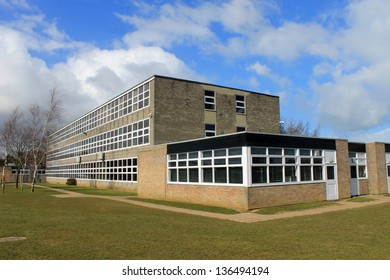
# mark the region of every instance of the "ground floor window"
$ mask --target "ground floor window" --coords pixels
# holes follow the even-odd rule
[[[100,161],[89,162],[73,164],[52,166],[47,168],[47,173],[46,171],[48,177],[70,178],[83,179],[99,180],[118,181],[122,181],[137,182],[138,178],[138,162],[137,158],[125,158],[123,159],[119,159]]]
[[[243,154],[241,146],[240,148],[219,149],[175,154],[170,154],[168,157],[168,177],[170,182],[187,183],[227,184],[243,184],[243,160],[242,158]]]
[[[254,185],[279,184],[297,182],[311,182],[324,181],[326,177],[326,168],[329,164],[336,165],[335,151],[316,149],[283,148],[265,147],[240,147],[238,148],[232,148],[168,154],[168,181],[174,183],[201,184]]]
[[[351,172],[351,178],[363,178],[361,179],[367,178],[366,156],[366,153],[362,152],[351,152],[349,153]]]
[[[282,183],[289,182],[301,182],[320,181],[324,180],[324,167],[326,162],[334,161],[335,157],[332,155],[333,151],[326,151],[318,149],[306,149],[284,148],[254,147],[250,147],[250,152],[251,172],[252,184]]]

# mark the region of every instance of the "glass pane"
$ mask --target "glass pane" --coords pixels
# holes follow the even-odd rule
[[[313,161],[314,164],[322,164],[322,158],[314,158]]]
[[[284,149],[284,155],[295,155],[295,149]]]
[[[335,167],[333,166],[327,166],[327,180],[334,180],[335,178]]]
[[[296,171],[296,167],[294,166],[286,166],[285,169],[285,181],[288,182],[293,182],[297,181]]]
[[[198,182],[199,180],[199,172],[197,168],[192,168],[190,169],[189,170],[189,182]]]
[[[205,168],[201,169],[203,170],[203,182],[210,183],[214,182],[213,181],[213,173],[212,168]]]
[[[173,182],[177,182],[177,170],[175,169],[170,169],[170,181]]]
[[[198,165],[198,161],[197,160],[193,160],[188,162],[189,166],[197,166]]]
[[[179,169],[179,182],[187,182],[187,169]]]
[[[229,168],[229,183],[233,183],[242,184],[243,182],[243,180],[242,167],[233,167]]]
[[[359,171],[359,178],[365,178],[366,176],[366,166],[364,165],[365,166],[360,166],[358,167]]]
[[[301,158],[301,164],[310,164],[311,162],[311,158]]]
[[[301,181],[311,181],[311,167],[309,166],[301,166],[300,171]]]
[[[269,148],[268,153],[269,151],[269,155],[282,155],[282,149],[276,148]]]
[[[229,149],[228,152],[229,156],[240,155],[242,155],[242,148],[231,148],[233,149]]]
[[[270,183],[281,182],[283,182],[283,173],[282,169],[284,169],[280,166],[272,166],[269,168],[270,176]]]
[[[314,166],[313,168],[313,172],[314,180],[323,180],[323,177],[322,173],[323,175],[322,169],[323,171],[322,166]]]
[[[285,158],[285,163],[288,164],[295,164],[296,162],[296,158]]]
[[[265,155],[266,153],[266,148],[264,148],[252,147],[251,150],[251,154],[253,155],[257,154],[255,155]]]
[[[300,155],[303,156],[310,156],[310,150],[305,149],[301,149],[300,151]]]
[[[226,168],[215,168],[215,183],[227,183],[227,173]]]
[[[203,153],[202,151],[202,156],[203,158],[212,157],[212,151],[204,151]]]
[[[212,165],[212,160],[211,159],[209,160],[202,160],[202,165]]]
[[[272,158],[271,156],[270,160],[270,164],[282,164],[282,158]]]
[[[214,155],[215,157],[226,156],[226,150],[224,149],[220,149],[222,150],[216,150],[214,151]]]
[[[357,178],[357,173],[356,166],[350,166],[351,179],[352,178]]]
[[[188,155],[190,159],[198,158],[198,152],[192,152],[188,154]]]
[[[226,164],[226,160],[223,158],[221,159],[215,159],[214,161],[214,165],[225,165]]]
[[[229,158],[229,164],[241,164],[241,158]]]
[[[264,157],[253,157],[252,159],[252,163],[255,164],[266,164],[266,158]]]
[[[390,176],[390,165],[388,166],[387,167],[387,174],[389,178]]]

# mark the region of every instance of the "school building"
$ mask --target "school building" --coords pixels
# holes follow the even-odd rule
[[[140,197],[204,204],[246,210],[270,206],[329,200],[336,200],[356,195],[390,193],[390,144],[380,143],[352,143],[344,139],[317,138],[280,135],[280,123],[279,98],[275,96],[205,83],[155,75],[84,115],[53,134],[47,159],[46,180],[53,183],[65,183],[68,178],[76,178],[78,185],[136,191]]]

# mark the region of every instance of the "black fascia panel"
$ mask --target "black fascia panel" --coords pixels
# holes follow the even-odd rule
[[[359,143],[353,142],[349,142],[348,144],[348,148],[349,152],[360,152],[365,153],[366,151],[366,147],[365,143]]]
[[[323,149],[334,150],[336,149],[336,141],[333,139],[318,138],[310,137],[290,136],[273,134],[250,133],[246,132],[244,133],[240,133],[222,136],[213,137],[202,139],[170,144],[168,144],[167,151],[168,154],[215,149],[239,147],[247,146],[268,147],[293,148]]]
[[[385,144],[385,151],[386,153],[390,153],[390,144]]]

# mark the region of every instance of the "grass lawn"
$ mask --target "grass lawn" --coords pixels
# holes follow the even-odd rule
[[[324,207],[336,204],[338,203],[334,202],[322,201],[323,202],[318,202],[306,203],[290,205],[281,206],[269,207],[260,209],[256,211],[256,213],[263,214],[274,214],[282,212],[293,211],[298,211],[316,208]]]
[[[43,183],[39,183],[38,185],[47,186],[53,188],[62,189],[72,191],[79,193],[87,194],[92,195],[97,195],[116,196],[133,196],[138,195],[134,192],[120,191],[117,190],[103,189],[94,188],[82,187],[67,185]]]
[[[115,260],[124,259],[390,259],[390,225],[389,220],[390,204],[385,204],[318,215],[247,224],[182,214],[141,207],[118,202],[95,198],[61,198],[53,197],[54,191],[37,188],[35,193],[17,190],[13,187],[7,187],[5,194],[0,194],[0,237],[27,237],[22,241],[0,243],[0,259],[111,259]]]

